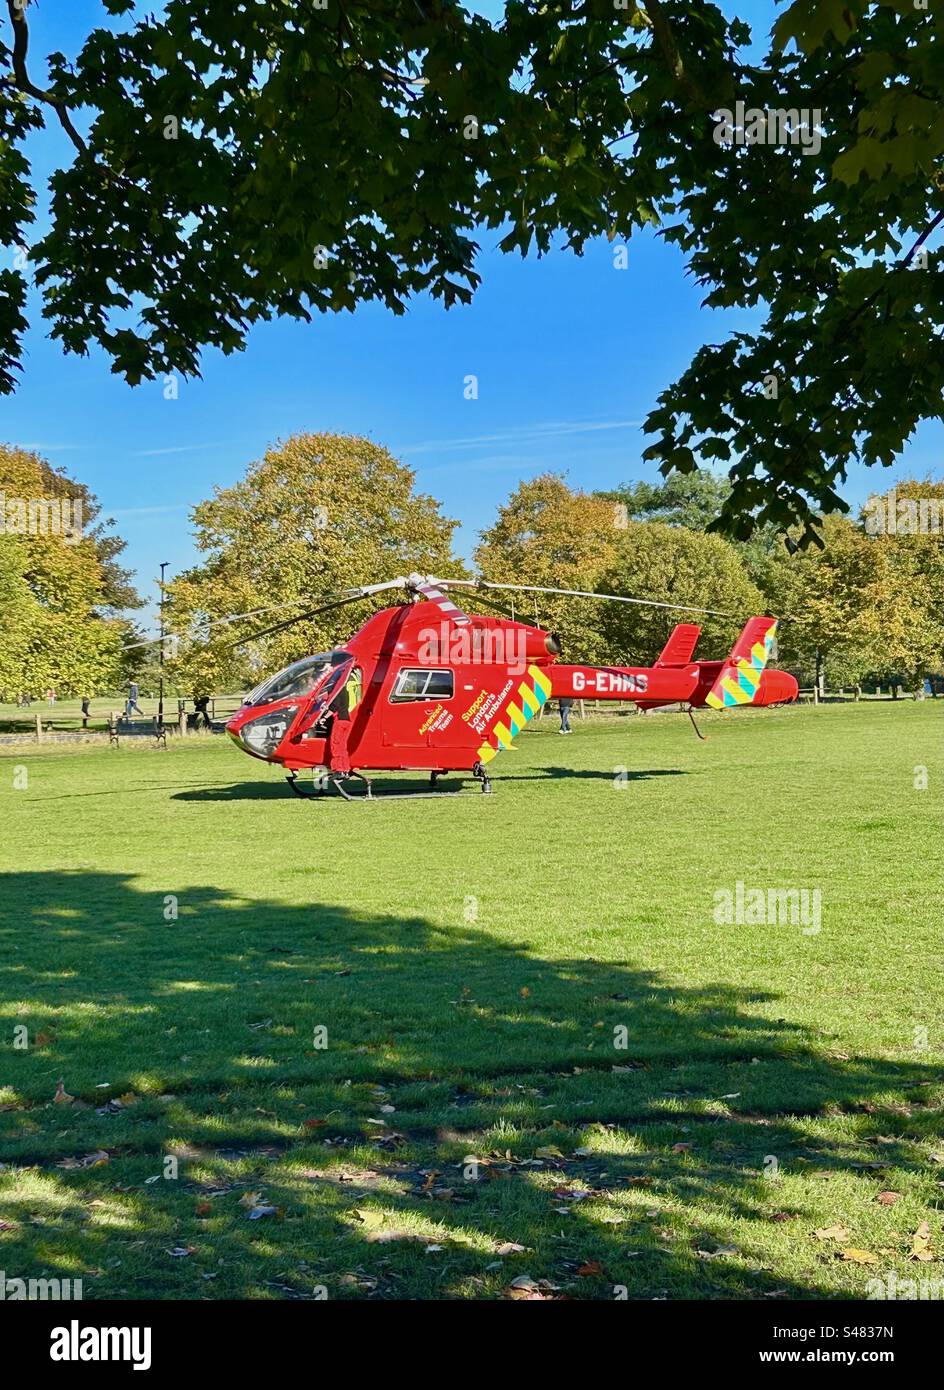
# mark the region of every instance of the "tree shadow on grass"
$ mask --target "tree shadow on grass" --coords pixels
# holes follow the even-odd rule
[[[804,1187],[787,1200],[769,1174],[771,1157],[787,1175],[814,1171],[879,1188],[888,1169],[920,1170],[922,1141],[938,1132],[931,1064],[858,1056],[829,1057],[806,1029],[772,1016],[776,997],[724,983],[685,988],[629,963],[536,959],[528,945],[499,942],[476,924],[442,927],[420,918],[362,914],[318,902],[296,905],[237,897],[209,886],[188,888],[172,902],[115,873],[7,874],[0,885],[0,1015],[4,1035],[25,1024],[30,1047],[5,1052],[0,1140],[1,1264],[11,1276],[86,1275],[86,1297],[309,1297],[322,1284],[333,1297],[494,1297],[523,1273],[576,1297],[612,1298],[617,1285],[634,1297],[808,1297],[840,1292],[832,1250],[806,1277],[788,1276],[769,1257],[771,1223],[793,1220],[807,1239],[814,1214]],[[59,1077],[73,1101],[52,1102]],[[253,1221],[253,1201],[275,1211]],[[175,1176],[163,1176],[168,1155],[179,1162]]]

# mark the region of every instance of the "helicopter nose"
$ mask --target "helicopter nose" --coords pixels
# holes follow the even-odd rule
[[[760,686],[754,697],[753,703],[759,705],[769,705],[792,702],[798,697],[798,684],[795,678],[785,671],[774,669],[766,669],[762,672]]]

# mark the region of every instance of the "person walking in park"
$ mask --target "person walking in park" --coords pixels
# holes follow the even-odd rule
[[[559,700],[560,725],[559,734],[570,734],[574,731],[570,728],[569,717],[573,704],[572,700],[567,698]]]
[[[139,687],[138,683],[132,680],[129,683],[128,689],[129,693],[125,710],[125,717],[128,722],[131,722],[134,710],[143,717],[145,717],[144,711],[140,707],[138,703]]]
[[[210,697],[204,694],[194,695],[193,699],[195,713],[195,719],[194,726],[195,730],[199,728],[201,719],[202,719],[204,728],[212,730],[212,722],[208,712],[208,708]]]

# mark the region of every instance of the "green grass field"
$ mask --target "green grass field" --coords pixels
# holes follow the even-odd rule
[[[0,756],[3,889],[0,901],[0,1266],[9,1277],[82,1277],[85,1298],[489,1298],[521,1296],[717,1298],[862,1296],[874,1277],[944,1278],[942,1086],[942,711],[909,701],[706,716],[704,744],[681,715],[589,722],[566,740],[547,719],[496,762],[495,794],[356,805],[294,801],[276,771],[242,757],[226,738],[199,737],[167,747],[11,748]],[[715,893],[746,887],[820,890],[821,930],[785,923],[718,924]]]

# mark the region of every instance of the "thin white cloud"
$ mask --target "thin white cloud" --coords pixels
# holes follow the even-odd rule
[[[199,442],[192,444],[154,449],[132,451],[131,457],[158,457],[198,452],[202,450],[220,448],[236,444],[240,442],[236,440]]]
[[[30,442],[20,447],[28,451],[43,453],[47,453],[76,450],[84,446],[73,443],[62,443]]]
[[[467,458],[439,463],[417,463],[416,467],[421,476],[436,474],[461,474],[465,476],[487,472],[524,472],[548,469],[549,463],[547,457],[533,458],[516,454],[494,455],[471,459]]]
[[[103,509],[111,519],[145,517],[153,515],[186,512],[191,509],[191,503],[180,503],[148,507],[113,509]]]
[[[633,420],[612,421],[554,422],[521,427],[498,433],[460,438],[422,442],[397,448],[395,452],[402,455],[472,449],[488,444],[537,442],[548,439],[592,432],[641,428],[643,421]]]

